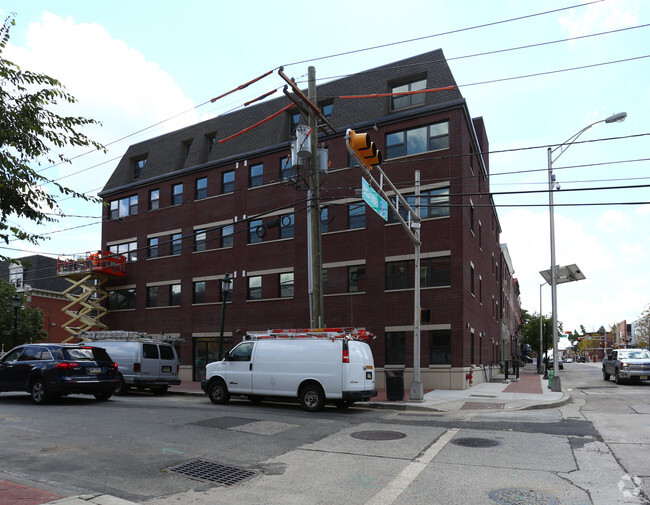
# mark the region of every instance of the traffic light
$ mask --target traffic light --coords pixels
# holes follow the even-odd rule
[[[349,130],[349,144],[352,150],[363,164],[371,170],[373,165],[378,165],[383,161],[381,153],[370,139],[369,135],[366,133],[357,133],[352,130]]]

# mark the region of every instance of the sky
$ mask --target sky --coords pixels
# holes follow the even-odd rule
[[[45,163],[34,167],[44,175],[87,195],[98,194],[129,145],[234,110],[248,100],[285,84],[275,72],[252,86],[213,103],[209,100],[280,66],[300,83],[312,65],[320,82],[442,48],[472,117],[484,118],[490,145],[490,182],[502,229],[501,242],[506,243],[520,287],[522,307],[532,313],[551,314],[551,290],[538,272],[551,268],[547,148],[569,142],[567,150],[554,152],[553,170],[561,189],[553,191],[557,265],[577,264],[587,279],[558,285],[558,317],[566,331],[607,327],[622,320],[635,321],[650,301],[650,85],[650,13],[650,2],[639,0],[454,1],[408,0],[402,3],[381,0],[357,6],[347,1],[330,0],[325,11],[314,4],[255,0],[232,2],[193,0],[184,3],[156,0],[98,2],[63,0],[4,0],[0,6],[2,18],[14,12],[16,24],[3,57],[26,69],[58,78],[78,102],[58,108],[56,112],[96,119],[102,123],[82,131],[108,147],[107,154],[77,148],[63,151],[73,162],[53,167]],[[68,217],[38,229],[15,218],[10,219],[50,238],[34,246],[16,240],[0,248],[0,253],[15,258],[37,253],[65,257],[98,249],[101,243],[101,207],[65,197],[59,205]],[[624,123],[596,123],[571,144],[573,134],[620,111],[629,114]]]

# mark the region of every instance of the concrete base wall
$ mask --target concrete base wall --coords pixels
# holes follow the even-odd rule
[[[433,367],[420,370],[421,381],[425,390],[437,389],[440,390],[464,390],[481,383],[489,381],[490,377],[493,377],[499,373],[499,367],[482,366],[480,367]],[[404,377],[404,388],[408,390],[413,379],[413,368],[397,369],[390,369],[378,368],[376,371],[376,387],[380,389],[386,388],[386,371],[402,370]],[[467,376],[471,373],[471,383]]]

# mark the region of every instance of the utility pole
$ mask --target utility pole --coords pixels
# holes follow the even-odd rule
[[[309,108],[309,118],[311,153],[310,164],[310,195],[309,199],[310,241],[311,252],[310,256],[312,279],[312,303],[313,316],[312,326],[317,327],[324,327],[323,314],[322,263],[322,248],[320,218],[320,169],[318,143],[318,116],[314,108]],[[317,104],[315,67],[311,66],[308,69],[308,99],[313,104]]]

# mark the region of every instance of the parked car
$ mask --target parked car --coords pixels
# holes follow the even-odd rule
[[[24,391],[30,394],[35,404],[43,404],[62,396],[72,394],[93,394],[97,400],[108,400],[119,383],[117,372],[117,364],[113,362],[105,350],[81,345],[72,345],[49,343],[41,344],[26,344],[15,347],[0,359],[0,391]]]
[[[549,370],[553,368],[554,367],[553,362],[553,357],[549,357],[548,360],[548,365],[547,365]],[[560,358],[558,361],[558,369],[563,370],[563,360]]]
[[[637,382],[641,380],[648,380],[650,377],[650,351],[644,349],[629,348],[613,350],[602,363],[603,380],[608,381],[612,375],[618,385],[624,380],[628,379]]]
[[[178,379],[179,361],[175,348],[171,344],[152,340],[125,341],[109,340],[98,341],[88,342],[87,345],[100,347],[105,349],[118,366],[119,384],[115,391],[116,394],[127,394],[130,388],[136,388],[140,390],[148,389],[155,394],[165,394],[171,385],[178,385],[182,382]]]
[[[222,361],[210,363],[206,368],[206,379],[200,382],[202,389],[214,404],[226,404],[232,395],[246,395],[252,400],[277,397],[299,399],[304,409],[311,412],[322,410],[326,402],[334,403],[341,408],[349,407],[355,401],[366,400],[377,395],[375,388],[375,374],[373,357],[369,345],[365,342],[343,338],[319,338],[275,339],[245,340],[227,353]]]
[[[576,362],[581,363],[586,363],[587,361],[586,357],[584,356],[579,356],[576,361]]]
[[[565,360],[566,363],[571,363],[573,362],[573,358],[571,357],[567,357]]]

